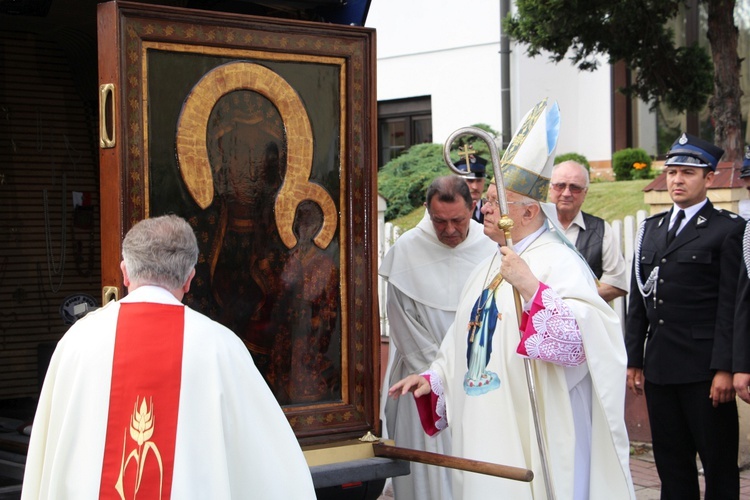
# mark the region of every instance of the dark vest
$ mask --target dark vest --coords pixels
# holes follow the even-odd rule
[[[576,247],[586,260],[598,279],[600,279],[603,273],[602,262],[604,232],[605,228],[603,219],[583,212],[581,212],[586,228],[580,230],[576,241]]]

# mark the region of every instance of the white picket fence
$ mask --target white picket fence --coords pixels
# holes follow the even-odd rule
[[[636,232],[639,225],[648,215],[646,211],[640,210],[633,216],[627,216],[622,220],[614,220],[611,225],[618,239],[618,243],[623,253],[626,262],[628,286],[629,291],[632,261],[634,253]],[[401,234],[401,229],[390,223],[385,223],[383,215],[386,206],[382,203],[382,210],[379,214],[379,233],[378,237],[379,249],[378,267],[383,257]],[[387,289],[385,280],[379,277],[378,293],[380,308],[380,318],[381,336],[389,336],[389,325],[385,306],[387,295]],[[627,295],[613,300],[612,305],[619,317],[624,328],[627,299]]]

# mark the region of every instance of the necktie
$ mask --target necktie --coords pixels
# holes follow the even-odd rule
[[[678,210],[676,217],[672,226],[669,230],[667,234],[667,245],[670,245],[674,239],[680,226],[681,222],[684,218],[685,214],[683,210]]]

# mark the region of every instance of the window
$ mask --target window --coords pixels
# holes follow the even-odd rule
[[[432,143],[431,97],[427,96],[378,102],[378,139],[379,147],[378,164],[379,168],[405,151],[414,144],[427,143]]]

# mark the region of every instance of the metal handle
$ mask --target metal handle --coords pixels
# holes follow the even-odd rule
[[[444,145],[443,152],[444,161],[453,172],[461,176],[466,176],[470,171],[468,157],[467,158],[467,172],[460,170],[451,162],[450,153],[453,142],[459,137],[466,135],[470,135],[475,136],[484,141],[487,145],[490,152],[493,169],[494,181],[497,187],[498,202],[501,217],[497,224],[500,229],[504,231],[507,246],[513,245],[510,231],[513,225],[513,221],[508,215],[508,206],[498,148],[491,135],[482,129],[475,127],[464,127],[455,131],[449,136]]]
[[[111,83],[100,85],[99,94],[99,120],[100,148],[105,149],[114,148],[116,141],[115,139],[116,135],[115,124],[116,126],[115,114],[116,110],[115,93],[115,85]]]
[[[115,286],[104,286],[102,289],[102,306],[103,306],[110,302],[119,300],[119,288]]]

